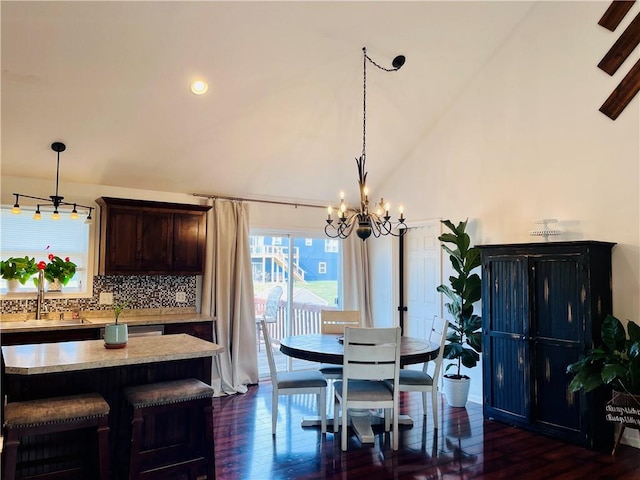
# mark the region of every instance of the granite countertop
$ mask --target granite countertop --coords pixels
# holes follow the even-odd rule
[[[5,314],[0,320],[0,333],[11,333],[35,331],[62,330],[92,328],[100,328],[113,322],[113,315],[112,311],[92,312],[86,312],[80,313],[80,318],[72,319],[70,312],[59,312],[49,313],[47,319],[35,320],[33,313],[27,314]],[[156,310],[133,310],[120,315],[119,323],[135,326],[140,325],[155,325],[175,323],[189,323],[216,320],[211,316],[193,312]],[[59,314],[62,313],[64,318],[60,319]]]
[[[131,337],[125,348],[115,349],[106,349],[102,340],[76,341],[26,345],[2,346],[6,374],[31,375],[65,372],[167,361],[206,357],[221,353],[224,349],[219,345],[185,334],[175,334],[173,335]]]

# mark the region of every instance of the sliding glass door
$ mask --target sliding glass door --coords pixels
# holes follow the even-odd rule
[[[279,369],[294,369],[309,368],[314,366],[306,362],[292,361],[278,353],[279,340],[285,336],[319,333],[320,325],[320,311],[324,309],[337,309],[341,304],[340,294],[342,281],[341,260],[341,246],[338,241],[321,237],[279,232],[252,232],[250,243],[254,286],[256,317],[267,316],[269,332],[273,343]],[[257,344],[261,377],[268,375],[268,365],[262,359],[260,354],[264,347],[262,336],[257,335]],[[273,300],[277,294],[279,286],[283,290],[274,315],[267,315],[268,301],[270,294]]]

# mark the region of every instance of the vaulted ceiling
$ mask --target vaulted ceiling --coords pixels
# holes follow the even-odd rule
[[[324,203],[335,198],[338,189],[355,190],[356,169],[354,159],[362,150],[362,46],[377,63],[388,67],[395,56],[403,53],[408,60],[400,71],[389,74],[369,66],[367,74],[367,160],[370,187],[375,188],[389,171],[398,168],[414,148],[428,136],[431,128],[516,28],[535,2],[361,2],[179,2],[1,2],[2,175],[48,178],[55,176],[55,153],[49,148],[53,141],[65,141],[68,150],[61,155],[61,180],[185,193],[197,192]],[[189,91],[189,82],[198,76],[208,80],[209,92],[197,97]]]

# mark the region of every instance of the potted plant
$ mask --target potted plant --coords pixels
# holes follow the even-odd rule
[[[573,378],[569,384],[569,391],[574,392],[582,390],[586,393],[607,385],[612,388],[611,399],[605,406],[606,413],[602,412],[606,421],[620,423],[620,428],[612,451],[613,455],[627,425],[639,428],[640,420],[640,326],[634,322],[628,321],[626,333],[621,321],[612,315],[607,315],[601,326],[601,336],[602,344],[588,351],[585,356],[567,367],[567,373],[572,374]],[[598,395],[609,395],[606,391]]]
[[[105,326],[104,341],[105,347],[113,349],[116,348],[122,348],[126,347],[128,340],[128,328],[127,324],[118,324],[119,318],[130,302],[125,301],[120,303],[114,303],[112,307],[115,316],[114,323]]]
[[[612,315],[608,315],[602,323],[601,332],[602,345],[592,349],[581,359],[567,367],[567,373],[574,375],[568,387],[573,392],[584,390],[585,394],[603,385],[610,385],[614,391],[614,398],[626,395],[637,396],[637,406],[640,407],[640,326],[632,321],[627,322],[627,332],[620,321]]]
[[[70,261],[69,257],[62,258],[51,253],[49,253],[47,257],[49,262],[41,261],[37,264],[37,268],[43,271],[44,279],[49,282],[49,291],[59,291],[62,286],[66,285],[75,274],[76,270],[76,264]],[[37,279],[34,280],[37,286]]]
[[[0,274],[2,278],[8,281],[8,287],[9,291],[15,291],[17,288],[17,282],[23,285],[38,271],[35,260],[35,258],[26,257],[11,257],[0,262]]]
[[[481,339],[481,331],[482,321],[480,316],[474,314],[474,304],[481,299],[481,279],[477,273],[472,273],[481,263],[480,250],[471,246],[470,238],[466,231],[467,221],[461,222],[456,226],[448,219],[441,222],[452,232],[443,234],[437,238],[442,242],[442,249],[447,252],[456,275],[449,276],[450,285],[439,285],[437,291],[444,294],[450,301],[444,304],[452,318],[447,336],[448,343],[445,345],[444,358],[457,361],[446,366],[443,382],[445,394],[448,404],[453,407],[464,407],[467,401],[470,383],[470,377],[461,373],[461,365],[471,368],[476,366],[480,358],[479,354],[482,350]],[[452,368],[456,368],[454,373],[447,373]]]

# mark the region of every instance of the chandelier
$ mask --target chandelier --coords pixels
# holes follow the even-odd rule
[[[328,206],[328,214],[325,227],[325,233],[328,237],[346,239],[355,230],[356,235],[364,241],[372,235],[377,238],[384,235],[401,236],[406,232],[405,220],[402,207],[399,208],[399,217],[397,222],[392,222],[389,213],[390,204],[385,202],[381,197],[379,204],[374,204],[371,212],[368,197],[369,192],[366,184],[367,174],[365,165],[366,157],[366,70],[368,61],[379,69],[388,72],[393,72],[399,70],[405,62],[405,57],[401,55],[395,57],[392,63],[393,68],[386,68],[379,65],[367,55],[366,47],[363,47],[363,118],[362,153],[360,157],[356,159],[360,200],[359,207],[348,206],[344,200],[344,192],[340,193],[340,202],[337,212],[337,223],[332,217],[332,207]]]
[[[59,180],[60,152],[66,151],[66,144],[59,142],[55,142],[51,144],[51,149],[57,153],[57,165],[56,174],[55,195],[50,195],[49,198],[45,198],[17,193],[12,193],[15,197],[15,203],[11,211],[14,214],[21,214],[19,202],[20,197],[28,198],[41,201],[44,203],[37,203],[33,218],[35,220],[41,220],[41,215],[40,208],[52,206],[53,208],[51,219],[56,220],[60,220],[59,207],[73,207],[69,217],[73,219],[78,219],[78,207],[82,210],[88,210],[86,221],[89,222],[92,220],[91,214],[94,207],[92,207],[76,203],[65,202],[64,197],[59,195]]]

